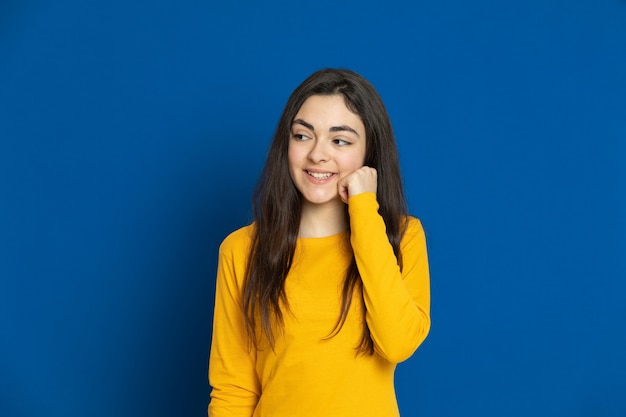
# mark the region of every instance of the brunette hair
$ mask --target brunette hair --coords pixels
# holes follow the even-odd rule
[[[242,307],[248,335],[255,347],[259,347],[259,337],[256,333],[257,319],[268,342],[273,348],[275,339],[273,323],[282,328],[283,316],[281,304],[288,309],[288,302],[285,292],[285,281],[292,264],[300,224],[302,197],[292,182],[288,166],[288,149],[293,119],[306,99],[314,95],[342,95],[348,109],[360,117],[365,127],[366,149],[364,165],[377,169],[377,197],[380,214],[384,220],[388,237],[401,268],[402,262],[400,243],[406,227],[407,207],[402,186],[397,149],[390,120],[382,100],[373,86],[359,74],[346,69],[323,69],[312,74],[294,90],[287,102],[280,119],[262,172],[253,195],[254,230],[244,283]],[[362,291],[359,272],[353,256],[344,281],[341,307],[335,327],[328,337],[332,337],[340,331],[347,317],[354,291]],[[363,334],[359,345],[355,347],[359,353],[373,354],[374,348],[368,327],[363,316]]]

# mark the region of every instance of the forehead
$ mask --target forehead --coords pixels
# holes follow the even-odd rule
[[[344,97],[341,95],[313,95],[306,99],[298,111],[294,119],[302,119],[314,126],[316,129],[320,128],[325,130],[330,127],[336,126],[347,125],[360,132],[364,132],[364,125],[360,117],[354,113],[346,106]]]

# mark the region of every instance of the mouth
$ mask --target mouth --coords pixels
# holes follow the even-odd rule
[[[310,176],[317,180],[325,180],[330,178],[335,175],[335,173],[329,172],[314,172],[306,170],[304,171]]]

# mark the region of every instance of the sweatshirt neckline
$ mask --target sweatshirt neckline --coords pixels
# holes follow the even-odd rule
[[[327,236],[317,237],[298,237],[298,242],[309,243],[314,243],[318,242],[320,243],[328,241],[332,241],[342,239],[349,234],[349,229],[341,232]]]

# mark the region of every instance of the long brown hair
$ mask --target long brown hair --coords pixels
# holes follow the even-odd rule
[[[378,93],[368,81],[353,71],[342,69],[324,69],[314,73],[295,89],[289,98],[281,116],[253,197],[254,229],[244,283],[242,307],[248,335],[254,346],[258,347],[259,337],[256,333],[257,319],[270,346],[274,347],[275,337],[273,323],[282,328],[283,316],[281,305],[288,309],[288,302],[285,292],[285,281],[292,264],[300,224],[302,197],[294,185],[289,174],[287,154],[293,119],[306,99],[313,95],[342,95],[347,107],[361,118],[365,127],[366,145],[365,165],[376,169],[378,174],[377,195],[380,216],[384,219],[389,240],[401,267],[400,243],[406,227],[405,218],[407,210],[401,179],[398,154],[390,120],[384,105]],[[340,331],[347,317],[355,289],[362,292],[362,285],[358,269],[353,255],[343,286],[341,309],[334,329],[328,336],[332,337]],[[374,349],[368,326],[363,316],[363,331],[360,343],[357,347],[358,352],[372,354]]]

